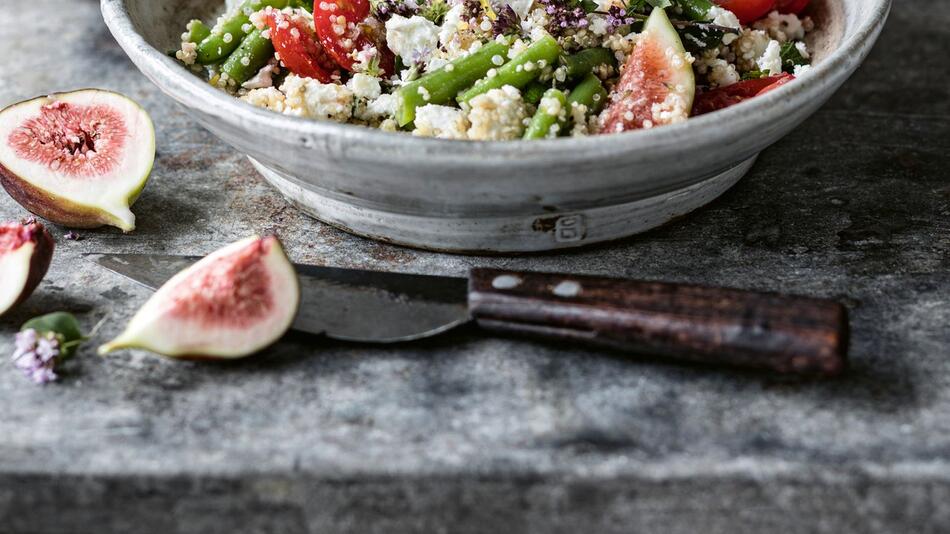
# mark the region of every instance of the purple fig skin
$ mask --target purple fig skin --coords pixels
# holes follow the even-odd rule
[[[92,229],[115,223],[112,218],[107,217],[105,213],[77,205],[63,198],[51,194],[37,188],[20,178],[0,163],[0,184],[15,201],[32,213],[53,223],[72,228],[83,229]]]
[[[55,247],[55,242],[49,231],[41,223],[32,223],[25,226],[31,234],[29,240],[35,247],[30,259],[29,272],[27,280],[19,296],[8,309],[0,309],[0,317],[15,308],[29,298],[48,272]]]

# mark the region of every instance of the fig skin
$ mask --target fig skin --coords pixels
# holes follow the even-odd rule
[[[28,182],[21,179],[0,163],[0,184],[16,202],[35,215],[57,224],[71,228],[84,229],[93,229],[108,225],[116,226],[126,232],[131,232],[135,228],[104,211],[80,205],[41,189],[37,188]]]
[[[56,93],[18,102],[0,110],[0,116],[7,112],[45,100],[50,102],[65,101],[76,104],[74,99],[103,97],[119,99],[124,103],[131,104],[131,109],[141,114],[149,146],[133,146],[131,150],[141,150],[151,154],[147,166],[143,167],[141,176],[132,188],[125,184],[126,192],[119,202],[105,202],[100,206],[90,203],[76,202],[52,190],[38,187],[27,178],[19,175],[0,161],[0,184],[15,201],[34,214],[56,224],[72,228],[91,229],[107,226],[114,226],[126,233],[135,230],[135,218],[129,209],[139,197],[146,186],[154,164],[155,144],[154,126],[146,111],[137,103],[124,95],[101,89],[82,89],[63,93]],[[119,187],[118,184],[102,183],[92,187],[102,187],[106,190],[111,187]],[[5,141],[0,135],[0,143]]]
[[[27,278],[17,299],[8,307],[0,310],[0,317],[12,310],[29,298],[48,272],[55,247],[55,242],[49,231],[41,223],[32,223],[24,225],[31,234],[28,243],[33,243],[34,249],[30,257]]]
[[[141,349],[176,359],[197,360],[226,360],[246,357],[257,353],[278,341],[292,325],[300,304],[300,286],[296,271],[276,237],[269,236],[244,239],[220,249],[179,273],[163,285],[135,315],[121,335],[98,349],[102,356],[121,349]]]

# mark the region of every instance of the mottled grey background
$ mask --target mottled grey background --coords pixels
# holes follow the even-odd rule
[[[47,280],[21,309],[0,321],[0,355],[11,352],[11,335],[26,318],[56,310],[74,311],[87,329],[107,316],[102,334],[79,355],[60,384],[37,388],[18,375],[4,356],[0,368],[0,533],[431,532],[863,532],[940,532],[950,528],[950,253],[950,94],[945,74],[950,70],[950,3],[921,0],[899,0],[879,45],[865,66],[820,113],[762,156],[752,173],[722,199],[688,218],[642,237],[579,252],[512,258],[480,258],[421,253],[355,238],[302,216],[256,176],[247,161],[199,128],[136,71],[109,36],[94,0],[7,0],[0,21],[0,106],[47,92],[93,86],[119,90],[140,101],[155,118],[159,153],[150,185],[136,207],[140,228],[130,236],[108,229],[82,232],[82,242],[62,240],[65,229],[54,227],[59,247]],[[469,329],[421,343],[389,347],[359,346],[294,335],[257,358],[230,364],[179,363],[132,351],[105,359],[94,356],[94,345],[117,332],[149,293],[80,259],[88,251],[145,251],[202,254],[253,232],[277,231],[295,261],[411,272],[461,274],[474,265],[571,271],[786,291],[839,298],[853,313],[853,371],[841,381],[814,383],[650,363],[594,351],[487,337]],[[0,220],[19,219],[27,213],[0,193]]]

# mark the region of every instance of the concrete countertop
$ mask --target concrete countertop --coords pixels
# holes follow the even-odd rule
[[[158,155],[151,183],[135,208],[140,227],[129,236],[110,229],[80,232],[82,241],[66,241],[64,228],[51,227],[59,243],[50,273],[32,298],[0,325],[0,533],[435,532],[825,532],[936,532],[950,525],[950,94],[945,78],[950,69],[950,3],[900,0],[878,46],[862,69],[823,110],[763,155],[748,177],[711,206],[664,228],[620,243],[570,253],[502,258],[478,258],[418,252],[353,237],[301,215],[256,175],[247,161],[199,127],[134,69],[100,20],[97,1],[17,0],[17,13],[0,18],[0,106],[48,92],[91,86],[120,90],[143,103],[157,124]],[[107,317],[98,342],[116,333],[150,293],[81,259],[81,253],[95,251],[203,254],[249,234],[266,231],[279,233],[294,261],[407,272],[459,274],[476,265],[592,273],[782,291],[840,298],[852,311],[853,370],[839,381],[807,382],[653,363],[600,352],[493,337],[465,329],[421,343],[384,347],[360,346],[294,334],[256,358],[229,364],[182,363],[131,351],[102,359],[87,345],[58,384],[37,388],[14,371],[7,358],[17,326],[32,316],[58,310],[75,312],[87,329]],[[0,193],[0,220],[21,219],[27,212]]]

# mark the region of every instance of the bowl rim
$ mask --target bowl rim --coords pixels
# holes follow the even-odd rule
[[[796,80],[764,95],[714,113],[691,118],[687,121],[659,128],[604,135],[535,140],[486,141],[450,140],[409,135],[405,132],[388,132],[364,126],[289,116],[256,107],[211,86],[182,67],[180,63],[151,45],[136,29],[124,5],[130,0],[101,0],[101,10],[106,23],[119,43],[131,57],[134,53],[164,75],[162,90],[187,107],[200,107],[202,112],[224,122],[233,123],[236,116],[247,120],[247,126],[257,124],[272,131],[280,131],[296,138],[310,139],[335,138],[334,144],[355,141],[371,146],[376,150],[388,150],[404,152],[421,151],[442,161],[455,158],[469,158],[475,153],[487,162],[493,159],[544,159],[551,163],[559,161],[576,161],[579,153],[595,158],[639,151],[663,151],[665,147],[692,146],[708,136],[723,138],[722,125],[746,123],[766,124],[786,113],[778,104],[784,100],[818,97],[828,90],[822,82],[846,67],[847,60],[856,51],[867,52],[884,23],[891,8],[892,0],[870,0],[871,6],[861,6],[866,13],[855,30],[843,36],[842,42],[829,56]],[[860,5],[869,0],[856,0]]]

